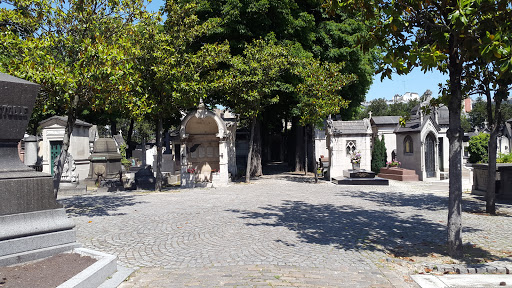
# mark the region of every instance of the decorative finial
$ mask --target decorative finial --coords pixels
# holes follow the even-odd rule
[[[198,110],[203,110],[205,109],[205,105],[202,98],[200,98],[198,108]]]

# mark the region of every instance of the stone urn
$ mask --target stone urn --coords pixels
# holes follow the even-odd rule
[[[355,170],[360,170],[360,163],[352,163],[352,169]]]

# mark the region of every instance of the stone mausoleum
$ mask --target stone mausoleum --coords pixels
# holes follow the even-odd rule
[[[42,160],[43,172],[53,175],[54,161],[57,158],[61,151],[67,121],[67,117],[57,116],[53,116],[39,123],[42,130],[42,141],[40,151]],[[89,159],[90,153],[90,129],[93,125],[77,119],[70,138],[69,153],[72,157],[73,162],[70,166],[79,181],[88,177],[90,163]]]
[[[371,146],[372,128],[368,119],[362,119],[364,120],[348,121],[339,121],[327,120],[327,135],[326,144],[328,149],[329,167],[329,174],[328,176],[331,180],[336,177],[342,177],[345,171],[352,169],[351,157],[351,153],[360,152],[362,156],[361,159],[360,168],[369,171],[371,170]]]
[[[397,147],[396,150],[396,157],[401,163],[401,167],[407,169],[415,171],[421,181],[430,180],[440,180],[440,174],[439,166],[440,160],[439,146],[442,141],[439,140],[441,128],[439,126],[435,114],[431,115],[425,116],[420,112],[417,117],[411,118],[404,127],[398,125],[395,130]]]
[[[230,175],[236,175],[236,155],[235,146],[236,124],[236,118],[229,113],[222,115],[207,110],[204,104],[200,103],[198,109],[188,114],[182,121],[180,128],[181,149],[180,153],[181,163],[181,187],[207,186],[220,187],[228,185]]]

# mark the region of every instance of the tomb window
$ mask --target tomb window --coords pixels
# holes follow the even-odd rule
[[[413,142],[411,136],[406,136],[404,140],[404,153],[413,153]]]
[[[347,140],[346,145],[346,154],[349,155],[353,153],[355,153],[356,149],[356,140]]]

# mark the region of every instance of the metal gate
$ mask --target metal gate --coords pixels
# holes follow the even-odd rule
[[[51,174],[53,177],[54,173],[54,167],[55,159],[57,159],[61,152],[62,146],[62,141],[50,141],[50,162]]]
[[[426,177],[428,178],[437,176],[435,174],[435,160],[436,156],[435,151],[435,139],[432,135],[428,135],[425,140],[425,163]]]

